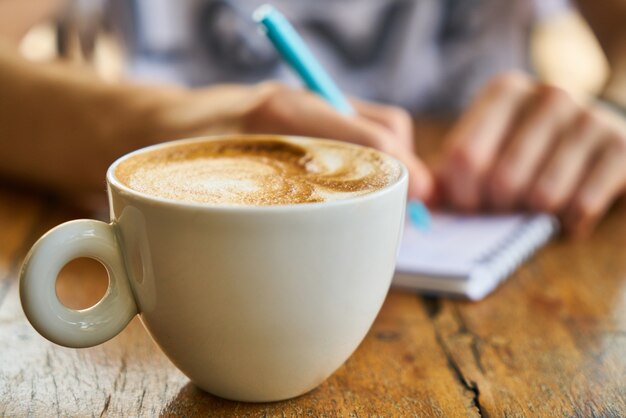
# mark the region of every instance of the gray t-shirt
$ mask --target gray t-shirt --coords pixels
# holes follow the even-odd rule
[[[456,112],[466,105],[473,93],[493,75],[509,69],[529,69],[528,50],[529,32],[536,19],[559,0],[273,0],[273,4],[289,18],[341,88],[348,94],[403,106],[413,112]],[[252,83],[270,79],[279,79],[295,85],[300,81],[279,58],[268,41],[260,34],[251,18],[253,11],[267,0],[110,0],[109,7],[111,19],[128,52],[129,74],[145,79],[173,82],[194,86],[228,82]]]

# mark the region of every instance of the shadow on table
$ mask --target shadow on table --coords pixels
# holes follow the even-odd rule
[[[275,408],[280,408],[291,401],[267,403],[251,403],[231,401],[217,397],[203,391],[190,382],[182,388],[174,399],[170,401],[160,413],[160,417],[183,416],[188,417],[199,416],[203,416],[231,414],[236,411],[240,413],[247,412],[269,412]]]

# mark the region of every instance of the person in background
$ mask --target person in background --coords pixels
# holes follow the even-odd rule
[[[268,132],[328,137],[376,147],[401,159],[411,171],[410,196],[429,201],[436,193],[453,208],[469,211],[530,209],[560,214],[568,231],[575,235],[586,235],[614,200],[626,191],[626,121],[620,111],[626,108],[626,4],[619,0],[578,0],[578,6],[596,34],[612,69],[600,100],[582,104],[563,91],[534,79],[528,57],[529,36],[535,22],[551,8],[567,7],[552,1],[451,0],[443,2],[416,0],[274,1],[275,5],[290,18],[342,88],[350,95],[368,100],[355,100],[356,117],[341,116],[315,95],[293,85],[294,79],[263,37],[258,35],[249,15],[263,2],[255,0],[187,0],[180,3],[166,0],[101,1],[107,25],[119,34],[125,47],[129,77],[144,80],[140,83],[106,84],[89,71],[62,64],[35,65],[20,58],[11,45],[38,18],[32,12],[12,34],[5,30],[5,43],[0,45],[0,124],[7,134],[0,137],[0,173],[62,191],[84,192],[102,186],[102,172],[114,158],[133,149],[162,140],[212,133],[241,132]],[[459,116],[444,141],[437,168],[428,169],[413,152],[411,116],[451,114]],[[7,0],[0,7],[8,8],[18,0]],[[0,16],[15,16],[0,10]]]

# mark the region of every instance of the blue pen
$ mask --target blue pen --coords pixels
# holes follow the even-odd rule
[[[292,67],[305,83],[308,88],[321,96],[338,111],[347,115],[355,114],[354,109],[307,46],[304,41],[283,14],[270,5],[263,5],[256,10],[253,16],[254,20],[260,24],[265,34],[285,61]],[[424,230],[429,228],[431,223],[431,217],[426,207],[420,202],[412,200],[407,204],[408,216],[413,225]]]
[[[261,24],[265,34],[286,62],[293,68],[306,84],[308,88],[322,97],[338,111],[347,115],[353,115],[355,111],[334,82],[318,61],[297,32],[284,15],[270,5],[263,5],[256,10],[253,16],[254,20]]]

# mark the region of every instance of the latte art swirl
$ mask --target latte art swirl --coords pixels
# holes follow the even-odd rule
[[[171,200],[219,205],[249,205],[258,206],[309,203],[345,199],[379,190],[395,182],[400,177],[400,166],[395,160],[375,150],[337,141],[284,137],[264,137],[260,136],[199,141],[173,145],[138,154],[121,162],[115,169],[115,176],[129,188],[142,193]]]

